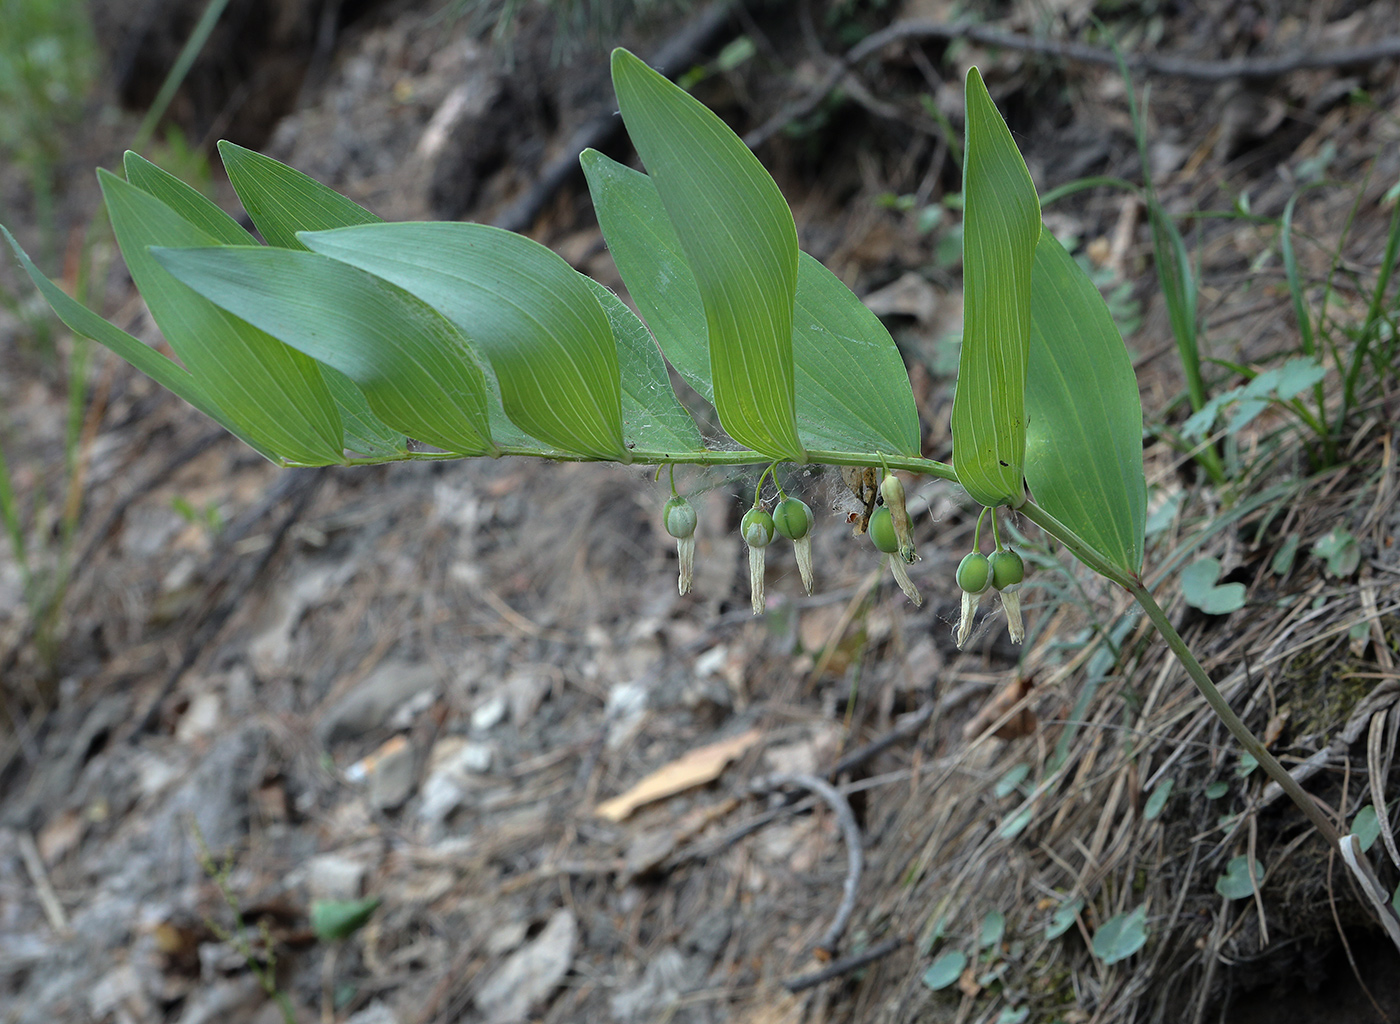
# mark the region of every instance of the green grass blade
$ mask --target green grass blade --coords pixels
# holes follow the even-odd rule
[[[583,278],[607,316],[616,346],[620,375],[623,436],[629,450],[666,453],[703,452],[705,448],[702,436],[694,421],[677,399],[671,385],[665,362],[645,324],[609,289],[587,277]]]
[[[209,0],[196,24],[162,83],[155,98],[147,110],[139,127],[131,148],[138,151],[144,149],[212,33],[230,0]]]
[[[590,458],[631,461],[622,436],[618,355],[607,317],[584,279],[556,254],[525,237],[482,225],[461,223],[402,223],[370,225],[300,235],[303,242],[315,251],[370,272],[413,293],[455,323],[489,361],[498,380],[505,412],[521,430],[561,450]]]
[[[894,342],[877,318],[830,272],[809,255],[800,253],[792,337],[797,431],[803,446],[811,449],[919,455],[919,424],[907,373]],[[700,292],[652,179],[590,150],[582,160],[603,231],[623,279],[666,356],[689,383],[704,396],[711,397],[706,319]]]
[[[1026,395],[1028,423],[1025,474],[1037,502],[1119,568],[1135,578],[1141,572],[1146,519],[1146,493],[1142,452],[1142,414],[1136,378],[1124,343],[1098,290],[1049,231],[1044,231],[1037,245],[1031,301],[1031,343]]]
[[[218,148],[230,181],[248,214],[270,246],[289,249],[305,249],[296,237],[296,232],[318,230],[381,222],[379,217],[307,175],[271,158],[229,142],[220,140]]]
[[[791,212],[772,178],[737,136],[712,112],[626,50],[613,52],[612,78],[625,124],[655,184],[696,279],[705,309],[715,404],[722,425],[736,440],[772,457],[801,462],[807,458],[796,429],[792,329],[798,265],[797,236]]]
[[[1029,346],[1032,268],[1041,227],[1039,204],[1030,175],[976,68],[971,68],[966,79],[967,115],[964,180],[964,332],[952,415],[953,463],[960,481],[974,499],[987,506],[1022,504],[1026,425],[1024,403]]]
[[[1302,284],[1297,264],[1292,227],[1295,205],[1301,193],[1296,191],[1286,203],[1279,227],[1281,249],[1286,279],[1299,329],[1302,351],[1311,357],[1315,352],[1315,343],[1312,320],[1307,308]]]
[[[57,315],[75,333],[98,342],[217,422],[268,459],[279,464],[285,461],[278,452],[247,432],[222,410],[191,373],[134,337],[116,327],[71,297],[39,270],[7,229],[0,225],[0,230],[26,272]]]
[[[495,454],[489,435],[483,375],[454,326],[414,296],[363,271],[314,253],[263,247],[220,247],[189,249],[156,248],[152,256],[177,279],[223,309],[349,377],[361,389],[376,417],[395,429],[440,448],[465,455]]]
[[[117,240],[132,276],[154,318],[177,355],[209,396],[261,446],[278,452],[291,461],[309,466],[343,462],[341,419],[313,360],[235,319],[169,276],[154,260],[148,251],[151,246],[203,246],[215,241],[156,198],[102,170],[99,178]]]

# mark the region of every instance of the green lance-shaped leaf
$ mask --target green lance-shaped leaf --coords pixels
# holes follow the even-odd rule
[[[342,425],[334,403],[313,360],[221,310],[169,275],[148,252],[151,246],[208,246],[215,240],[153,196],[107,172],[98,173],[115,234],[133,278],[155,320],[176,353],[205,392],[246,435],[256,440],[259,450],[271,450],[291,462],[306,465],[324,465],[344,462]]]
[[[809,255],[800,252],[792,337],[796,422],[800,441],[809,449],[919,455],[919,423],[908,376],[895,343],[879,321],[839,279]],[[652,179],[590,149],[581,158],[606,240],[630,293],[666,355],[687,382],[706,398],[712,398],[705,312],[700,291]]]
[[[380,223],[380,219],[369,211],[305,174],[271,158],[226,141],[219,141],[218,148],[230,181],[253,222],[271,246],[292,249],[305,248],[296,238],[296,231],[321,230],[370,223]]]
[[[1044,231],[1037,246],[1031,301],[1031,346],[1026,393],[1028,428],[1025,474],[1037,502],[1121,569],[1134,576],[1141,572],[1146,522],[1146,493],[1142,449],[1142,414],[1136,378],[1125,345],[1098,290],[1049,231]]]
[[[598,300],[608,318],[616,347],[620,375],[623,433],[628,449],[671,454],[702,452],[706,449],[700,431],[673,391],[664,361],[646,326],[619,298],[603,285],[580,275]]]
[[[230,216],[197,190],[133,152],[126,152],[124,166],[128,181],[160,200],[188,221],[222,244],[241,246],[257,245],[257,240]],[[343,429],[342,443],[345,450],[369,457],[399,458],[407,451],[407,439],[374,416],[364,396],[350,379],[325,363],[319,365],[322,378],[339,411]],[[325,199],[315,209],[302,210],[303,220],[288,226],[290,232],[306,227],[343,226],[326,222],[328,218],[344,214],[341,206]],[[313,182],[314,187],[344,203],[349,201]],[[275,210],[287,210],[291,207],[277,206]],[[360,223],[359,218],[342,223]]]
[[[152,255],[176,278],[212,302],[311,357],[345,374],[361,389],[376,417],[398,430],[442,449],[466,455],[498,454],[489,431],[483,375],[455,327],[425,303],[392,284],[363,271],[314,253],[264,247],[218,247],[191,249],[157,248]]]
[[[134,337],[116,327],[68,295],[36,267],[8,230],[0,225],[0,230],[26,272],[57,315],[75,333],[98,342],[210,417],[271,461],[280,463],[284,461],[279,453],[248,433],[222,410],[191,373]]]
[[[1030,340],[1030,310],[1032,271],[1041,222],[1038,198],[1028,171],[976,68],[971,68],[966,77],[966,130],[964,176],[964,330],[952,416],[953,464],[959,480],[974,499],[987,506],[1020,505],[1024,500],[1023,474],[1026,427],[1024,397]]]
[[[302,233],[299,239],[313,250],[372,273],[409,291],[453,321],[490,362],[500,386],[505,412],[520,429],[562,451],[586,457],[627,462],[631,458],[622,436],[618,357],[607,316],[584,279],[556,254],[527,238],[484,225],[430,222],[367,225],[324,232]]]
[[[124,153],[124,169],[128,182],[162,202],[219,244],[236,245],[255,245],[257,240],[232,217],[193,187],[132,151]]]
[[[792,330],[798,266],[797,236],[792,214],[775,183],[746,146],[716,115],[626,50],[614,50],[611,73],[625,125],[655,184],[699,286],[706,316],[714,402],[722,425],[739,442],[772,457],[802,462],[807,457],[796,430]]]
[[[798,426],[803,442],[810,448],[841,451],[871,451],[919,457],[921,436],[917,411],[906,368],[894,342],[878,318],[835,275],[809,254],[801,252],[794,318],[793,348],[796,365]]]
[[[713,404],[714,391],[711,379],[705,310],[696,280],[657,189],[647,175],[628,167],[590,148],[580,157],[601,229],[613,258],[630,295],[668,360],[695,391]]]

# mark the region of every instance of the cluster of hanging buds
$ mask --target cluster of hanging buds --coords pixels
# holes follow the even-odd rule
[[[812,533],[815,521],[810,507],[803,500],[787,495],[778,484],[778,500],[770,515],[761,497],[764,480],[775,471],[772,466],[759,478],[752,507],[743,515],[739,530],[748,550],[752,609],[756,616],[766,610],[765,575],[766,551],[776,533],[792,541],[803,585],[808,595],[813,592]],[[993,512],[993,528],[997,548],[989,558],[978,550],[982,520],[979,516],[972,550],[957,567],[956,582],[962,591],[961,616],[955,631],[957,646],[962,649],[970,636],[980,599],[991,588],[1000,592],[1012,643],[1025,641],[1019,594],[1025,574],[1021,556],[1001,542]],[[897,584],[912,603],[921,607],[923,599],[904,567],[917,561],[904,485],[886,468],[878,487],[878,506],[873,471],[869,474],[869,516],[866,532],[887,563]],[[663,507],[662,520],[666,532],[676,540],[680,566],[678,588],[681,595],[689,593],[692,584],[697,514],[687,498],[675,492],[672,478],[672,496]]]
[[[977,550],[982,519],[980,515],[974,537],[974,550],[964,557],[957,570],[956,581],[962,591],[961,614],[955,633],[957,646],[960,650],[965,644],[971,632],[974,618],[981,596],[991,589],[996,589],[1000,594],[1007,618],[1009,636],[1013,643],[1019,644],[1024,641],[1025,631],[1021,612],[1019,592],[1024,578],[1024,564],[1020,555],[1010,548],[1002,545],[999,534],[996,538],[996,549],[990,558]],[[993,511],[993,532],[997,533],[995,513]]]

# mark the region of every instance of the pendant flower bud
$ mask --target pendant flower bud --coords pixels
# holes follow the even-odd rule
[[[774,509],[773,520],[777,532],[794,542],[795,555],[805,591],[810,595],[813,589],[812,552],[811,534],[813,525],[811,508],[798,498],[784,497]]]
[[[663,525],[669,535],[676,539],[679,564],[678,590],[682,596],[690,591],[692,582],[695,544],[694,534],[697,522],[697,515],[694,509],[684,497],[675,495],[663,507]]]
[[[993,586],[998,590],[1007,616],[1009,637],[1013,643],[1018,644],[1024,642],[1025,633],[1019,594],[1024,576],[1024,564],[1020,555],[1010,549],[996,551],[990,559]]]
[[[886,555],[894,579],[909,600],[917,606],[921,606],[923,599],[908,574],[903,560],[894,554],[900,550],[900,546],[890,509],[886,506],[881,506],[871,515],[867,532],[876,548]]]
[[[889,511],[894,533],[898,541],[898,553],[905,563],[912,564],[918,559],[912,539],[912,526],[906,509],[905,496],[905,489],[901,481],[891,473],[886,472],[880,487],[880,492]]]
[[[878,550],[884,553],[893,553],[898,551],[899,545],[892,519],[892,514],[887,506],[883,506],[876,509],[870,517],[867,529],[869,537]]]
[[[765,549],[772,540],[775,530],[773,517],[756,505],[746,513],[741,521],[741,534],[748,547],[751,585],[752,610],[755,615],[762,614],[766,607],[766,599],[764,589],[765,561]]]
[[[975,550],[964,557],[957,570],[956,580],[962,592],[960,621],[955,633],[957,648],[962,649],[970,635],[974,618],[981,596],[991,587],[992,573],[989,559]]]

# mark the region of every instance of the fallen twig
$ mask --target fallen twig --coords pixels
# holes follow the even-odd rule
[[[818,797],[830,807],[840,823],[848,851],[848,870],[843,885],[843,896],[833,921],[816,945],[819,950],[830,951],[834,949],[853,912],[859,879],[864,867],[863,841],[859,826],[845,797],[829,783],[813,775],[794,773],[775,773],[754,781],[749,787],[752,792],[763,793],[789,786],[802,788]]]
[[[584,150],[605,145],[623,126],[615,108],[609,107],[606,112],[590,120],[576,130],[563,151],[542,169],[533,185],[497,217],[494,226],[515,232],[526,231],[558,189],[580,171],[579,159]],[[707,8],[673,35],[647,62],[670,77],[688,69],[698,55],[730,21],[731,6],[722,0]]]
[[[812,113],[859,61],[896,42],[907,40],[943,40],[966,39],[986,46],[1034,53],[1077,62],[1117,67],[1119,57],[1109,50],[1075,42],[1053,40],[1006,32],[978,24],[949,24],[919,19],[901,20],[865,38],[841,57],[813,89],[743,138],[752,149],[767,141],[793,121]],[[1232,79],[1266,79],[1299,70],[1351,66],[1400,57],[1400,37],[1391,36],[1366,46],[1318,52],[1302,52],[1280,56],[1211,61],[1166,55],[1144,54],[1124,54],[1123,60],[1130,69],[1161,76],[1216,82]]]
[[[36,897],[52,929],[60,936],[67,939],[72,933],[66,914],[49,879],[42,857],[32,836],[27,830],[21,829],[18,834],[18,842],[22,859],[33,884]]]
[[[791,993],[797,993],[858,969],[886,956],[902,947],[905,940],[901,937],[894,937],[881,942],[860,953],[845,957],[834,961],[821,970],[784,981],[783,986]]]

